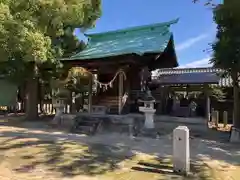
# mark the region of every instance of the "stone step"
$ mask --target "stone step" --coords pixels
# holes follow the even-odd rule
[[[90,126],[80,126],[75,130],[80,133],[85,133],[83,132],[89,133],[93,132],[94,127]]]
[[[108,115],[109,114],[118,114],[118,105],[116,106],[111,106],[109,109]]]
[[[72,132],[77,133],[89,134],[91,135],[95,134],[98,128],[101,124],[101,120],[95,119],[96,118],[86,117],[76,117],[75,120],[75,122],[71,130]]]
[[[110,100],[115,100],[119,98],[118,96],[110,97],[111,96],[107,97],[101,97],[103,98],[99,97],[101,101],[103,99]]]
[[[81,126],[92,126],[96,124],[97,123],[99,122],[97,121],[92,121],[94,122],[90,121],[82,121],[78,122],[78,125]]]
[[[105,102],[107,103],[98,103],[99,106],[104,106],[109,108],[113,106],[118,106],[118,103],[109,103]]]
[[[118,100],[113,100],[115,101],[111,100],[113,101],[104,100],[102,101],[97,102],[100,104],[111,103],[115,104],[113,103],[118,103]]]
[[[109,104],[116,105],[118,104],[118,100],[117,102],[111,102],[107,101],[105,102],[99,102],[96,104],[104,105],[102,104],[109,105],[107,104],[111,105]]]
[[[75,133],[84,134],[92,135],[96,133],[96,128],[92,126],[80,126],[76,127],[71,130],[71,132]]]
[[[113,100],[103,99],[104,100],[99,100],[99,102],[118,102],[118,99]]]

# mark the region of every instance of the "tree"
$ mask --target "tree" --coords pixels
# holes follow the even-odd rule
[[[215,6],[213,10],[214,20],[217,25],[217,30],[216,41],[212,44],[213,56],[211,60],[214,66],[225,70],[225,73],[221,76],[229,76],[232,78],[234,106],[233,111],[233,119],[234,127],[240,129],[240,122],[239,101],[239,87],[240,57],[240,33],[239,35],[240,29],[240,0],[224,0],[223,4],[219,4]],[[193,2],[200,1],[196,0]]]
[[[82,1],[78,0],[0,0],[0,61],[5,64],[10,65],[9,69],[5,74],[16,77],[16,74],[21,74],[21,78],[27,81],[27,114],[29,119],[34,119],[37,115],[37,84],[42,72],[40,71],[43,64],[47,64],[53,68],[57,67],[60,63],[56,60],[64,55],[69,55],[72,50],[75,52],[78,48],[78,42],[74,39],[73,32],[75,28],[89,28],[93,26],[96,20],[100,15],[100,0],[86,0]],[[11,65],[15,63],[15,67]]]
[[[239,83],[240,61],[240,33],[239,35],[240,29],[240,0],[228,0],[223,4],[219,5],[214,8],[214,20],[217,25],[217,32],[216,41],[212,44],[213,54],[214,57],[211,61],[215,67],[221,68],[225,70],[225,75],[231,76],[233,82],[234,104],[234,125],[236,128],[240,128],[240,123],[239,102]]]
[[[205,6],[215,6],[214,0],[205,0],[203,1]],[[192,0],[193,2],[194,3],[201,2],[201,0]]]

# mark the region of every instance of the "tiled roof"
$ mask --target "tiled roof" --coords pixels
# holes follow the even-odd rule
[[[64,60],[83,60],[96,59],[114,56],[133,54],[142,55],[148,53],[160,53],[164,51],[173,35],[172,34],[169,29],[170,25],[177,23],[178,20],[173,20],[173,21],[162,23],[148,25],[136,27],[120,30],[101,33],[93,34],[86,34],[89,40],[87,47],[82,51],[78,53],[70,58]]]
[[[224,78],[218,75],[224,72],[222,69],[213,68],[209,67],[210,68],[180,68],[160,69],[158,72],[158,76],[153,77],[154,80],[155,78],[155,83],[164,84],[173,84],[218,84],[219,86],[226,87],[231,87],[232,85],[232,81],[231,77],[224,77]]]
[[[203,72],[199,73],[190,73],[172,74],[168,74],[162,75],[157,79],[155,81],[160,84],[166,85],[167,84],[218,84],[220,78],[216,73],[210,72]]]

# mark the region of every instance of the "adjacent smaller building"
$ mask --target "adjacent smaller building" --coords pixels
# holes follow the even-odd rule
[[[213,107],[212,103],[214,103],[216,108],[218,108],[226,103],[222,101],[220,106],[219,103],[213,102],[213,98],[209,98],[212,96],[210,88],[214,87],[221,87],[225,89],[232,89],[232,79],[229,77],[221,77],[224,71],[220,69],[209,67],[205,68],[171,68],[159,69],[157,76],[152,76],[152,81],[149,86],[154,90],[154,94],[159,94],[162,99],[160,102],[161,106],[168,106],[166,102],[167,100],[172,94],[181,92],[185,95],[194,92],[198,92],[204,96],[205,102],[201,103],[202,108],[205,112],[205,116],[210,120],[210,112]],[[184,111],[183,109],[180,111]],[[232,114],[232,112],[229,113]]]

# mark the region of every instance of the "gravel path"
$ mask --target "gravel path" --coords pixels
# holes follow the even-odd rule
[[[16,137],[16,136],[32,138],[37,138],[43,140],[66,140],[84,143],[89,144],[101,144],[116,147],[120,148],[122,153],[129,155],[136,152],[140,153],[144,153],[154,155],[162,157],[171,157],[172,153],[172,134],[162,136],[158,139],[142,138],[132,138],[126,135],[114,133],[108,134],[100,134],[93,136],[88,136],[65,133],[47,128],[39,129],[41,128],[22,128],[10,126],[0,126],[0,137]],[[197,138],[190,138],[190,152],[192,161],[201,161],[205,163],[211,167],[220,169],[224,169],[224,172],[229,179],[234,179],[230,174],[233,169],[239,168],[240,160],[240,146],[216,141]]]
[[[79,135],[75,134],[67,133],[49,129],[41,129],[33,128],[35,129],[27,128],[21,128],[9,126],[0,126],[0,136],[7,136],[11,137],[17,136],[30,137],[42,139],[55,140],[67,140],[85,143],[97,143],[112,146],[121,146],[127,150],[136,151],[149,154],[154,154],[164,156],[172,155],[172,134],[161,136],[157,139],[146,138],[140,137],[133,138],[128,136],[124,134],[113,133],[109,134],[98,134],[94,136]],[[190,138],[190,145],[191,159],[197,159],[205,157],[228,162],[232,162],[240,160],[240,146],[232,144],[225,142],[220,142],[212,140],[203,139],[197,138]]]

